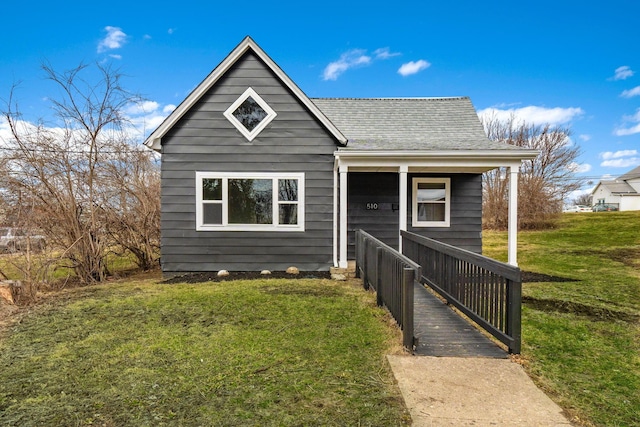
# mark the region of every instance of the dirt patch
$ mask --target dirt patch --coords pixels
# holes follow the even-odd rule
[[[579,303],[549,299],[539,299],[527,296],[522,296],[522,302],[530,307],[540,311],[572,314],[586,317],[593,321],[607,321],[618,320],[631,323],[640,322],[640,316],[620,311],[616,311],[601,307],[595,307]]]
[[[164,280],[160,283],[172,284],[179,283],[185,283],[218,282],[234,280],[271,279],[331,279],[330,272],[301,272],[297,275],[284,272],[273,272],[268,275],[263,275],[257,272],[229,272],[228,276],[217,277],[217,272],[210,272],[194,273],[177,276]]]
[[[305,297],[309,296],[314,297],[337,297],[342,295],[339,290],[332,287],[324,287],[323,289],[289,286],[284,287],[280,286],[278,287],[268,287],[261,289],[261,292],[270,295],[291,295]]]
[[[578,281],[577,279],[554,276],[545,274],[526,271],[521,271],[522,283],[547,282],[573,282]]]
[[[576,255],[587,255],[607,258],[613,261],[618,262],[628,267],[636,268],[640,268],[640,247],[625,247],[623,248],[619,248],[608,250],[587,249],[583,250],[573,251]]]

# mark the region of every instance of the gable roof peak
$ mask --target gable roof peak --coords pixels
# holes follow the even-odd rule
[[[248,51],[250,50],[262,60],[281,81],[284,85],[288,87],[298,99],[325,127],[341,145],[346,145],[347,139],[340,131],[306,95],[260,47],[250,36],[246,36],[223,60],[178,106],[145,140],[144,144],[150,148],[160,152],[162,138],[193,105]]]

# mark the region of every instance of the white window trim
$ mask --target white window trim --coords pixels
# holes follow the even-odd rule
[[[451,188],[450,178],[433,178],[418,177],[413,178],[412,191],[412,227],[450,227]],[[417,196],[419,183],[445,183],[445,221],[418,221],[418,201]]]
[[[278,114],[258,95],[256,91],[249,87],[223,114],[245,137],[248,141],[252,141]],[[268,115],[250,132],[233,114],[236,110],[248,97],[252,97],[256,102]]]
[[[296,232],[305,231],[305,173],[242,173],[220,172],[204,172],[198,171],[195,178],[196,198],[196,231],[285,231],[292,231]],[[273,224],[228,224],[228,179],[271,179],[273,184]],[[278,201],[278,179],[298,179],[298,223],[294,225],[284,224],[277,224],[279,213],[278,205],[281,203],[286,204],[295,204],[291,201]],[[203,200],[202,195],[203,191],[203,179],[222,179],[222,201],[212,203],[222,203],[222,224],[218,225],[212,224],[204,224]]]

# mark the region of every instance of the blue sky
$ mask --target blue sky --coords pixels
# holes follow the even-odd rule
[[[58,72],[73,68],[82,63],[109,63],[125,74],[124,87],[147,98],[144,112],[133,109],[129,112],[136,124],[143,120],[148,131],[159,123],[246,35],[250,35],[310,97],[402,97],[469,96],[480,114],[493,110],[497,115],[515,114],[530,122],[558,124],[572,129],[572,139],[583,151],[577,166],[578,174],[596,182],[602,177],[617,177],[640,163],[640,2],[616,0],[606,2],[546,1],[429,1],[388,3],[329,1],[301,6],[301,2],[140,2],[114,0],[93,10],[84,2],[34,2],[27,9],[13,1],[3,7],[2,44],[0,59],[0,100],[6,101],[13,83],[21,82],[14,93],[26,120],[51,117],[49,97],[57,96],[56,88],[42,77],[41,62],[48,61]]]

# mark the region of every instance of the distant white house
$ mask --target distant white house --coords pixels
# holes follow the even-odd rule
[[[620,211],[627,211],[640,210],[640,166],[635,168],[614,180],[604,180],[599,182],[592,192],[592,200],[594,205],[604,204],[616,206]]]

